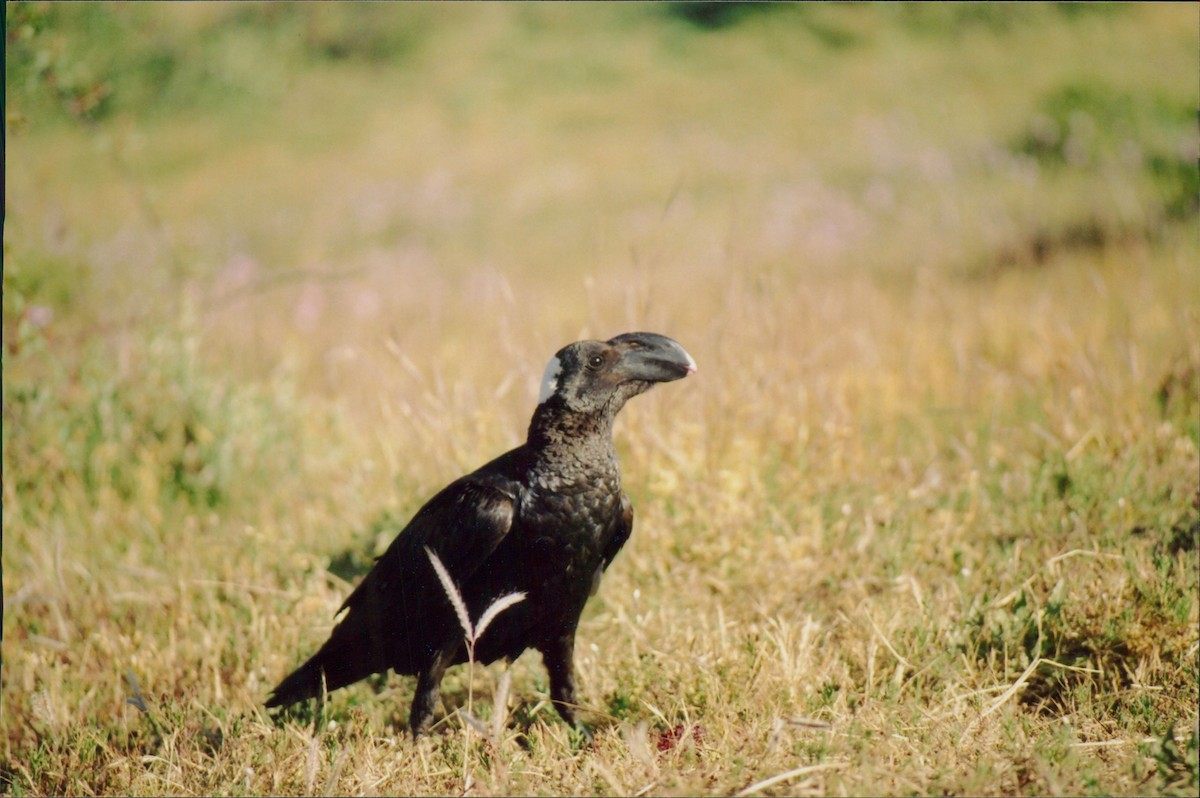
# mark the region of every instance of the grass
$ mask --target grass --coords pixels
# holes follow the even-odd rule
[[[501,739],[507,714],[507,696],[511,680],[507,669],[497,689],[491,727],[485,726],[474,716],[473,689],[476,644],[492,621],[505,610],[525,599],[524,592],[513,592],[499,597],[486,608],[475,624],[471,622],[465,602],[457,586],[435,553],[425,546],[425,552],[447,597],[452,605],[463,633],[467,654],[467,700],[465,710],[459,709],[460,715],[464,721],[462,762],[464,775],[462,791],[467,794],[472,788],[473,782],[468,767],[472,740],[470,730],[476,728],[495,745]]]
[[[1194,794],[1197,782],[1200,585],[1200,247],[1196,235],[1196,9],[1172,5],[1002,9],[979,6],[803,6],[733,14],[680,7],[444,6],[190,6],[9,4],[4,302],[2,790],[12,794],[451,794],[472,783],[472,794]],[[268,689],[325,638],[344,594],[412,513],[439,487],[522,439],[545,359],[567,341],[633,329],[671,334],[698,359],[699,377],[640,396],[623,412],[616,436],[636,531],[583,617],[576,651],[583,716],[597,731],[591,744],[556,718],[536,655],[502,667],[451,668],[442,687],[447,718],[469,704],[488,735],[448,721],[415,745],[404,726],[414,680],[382,677],[331,694],[322,711],[274,723],[260,708]]]

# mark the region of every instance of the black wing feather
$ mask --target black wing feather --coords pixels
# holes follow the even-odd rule
[[[369,614],[383,650],[389,653],[396,669],[401,673],[419,671],[446,638],[462,635],[451,604],[426,554],[426,547],[436,554],[460,591],[510,531],[515,511],[514,493],[471,475],[450,484],[421,508],[343,605],[351,613]]]
[[[476,473],[453,482],[424,505],[343,603],[338,614],[346,611],[321,649],[276,688],[267,706],[281,706],[321,694],[323,676],[328,691],[393,667],[398,673],[411,674],[426,668],[436,652],[461,633],[457,619],[424,549],[428,548],[436,553],[460,590],[511,530],[516,507],[516,488],[506,480]]]

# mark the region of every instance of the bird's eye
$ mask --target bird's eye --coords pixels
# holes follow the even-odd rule
[[[602,356],[598,355],[592,355],[589,359],[587,364],[588,368],[594,370],[600,368],[603,364],[604,361]]]

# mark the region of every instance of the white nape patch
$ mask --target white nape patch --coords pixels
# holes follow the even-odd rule
[[[553,356],[547,364],[543,374],[538,401],[539,406],[551,397],[557,390],[559,386],[559,381],[562,371],[562,366],[561,362],[557,356]]]

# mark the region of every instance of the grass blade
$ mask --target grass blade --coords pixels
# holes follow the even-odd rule
[[[458,618],[460,625],[468,639],[473,641],[475,636],[466,605],[452,578],[438,557],[427,545],[424,549],[442,585],[444,590],[452,605]]]
[[[492,603],[479,618],[474,634],[473,640],[477,641],[483,634],[492,621],[503,611],[524,600],[527,595],[523,592],[514,592],[501,597]]]
[[[494,697],[491,722],[492,739],[498,742],[503,731],[507,717],[508,700],[511,684],[511,671],[507,666],[500,678],[498,686]]]

